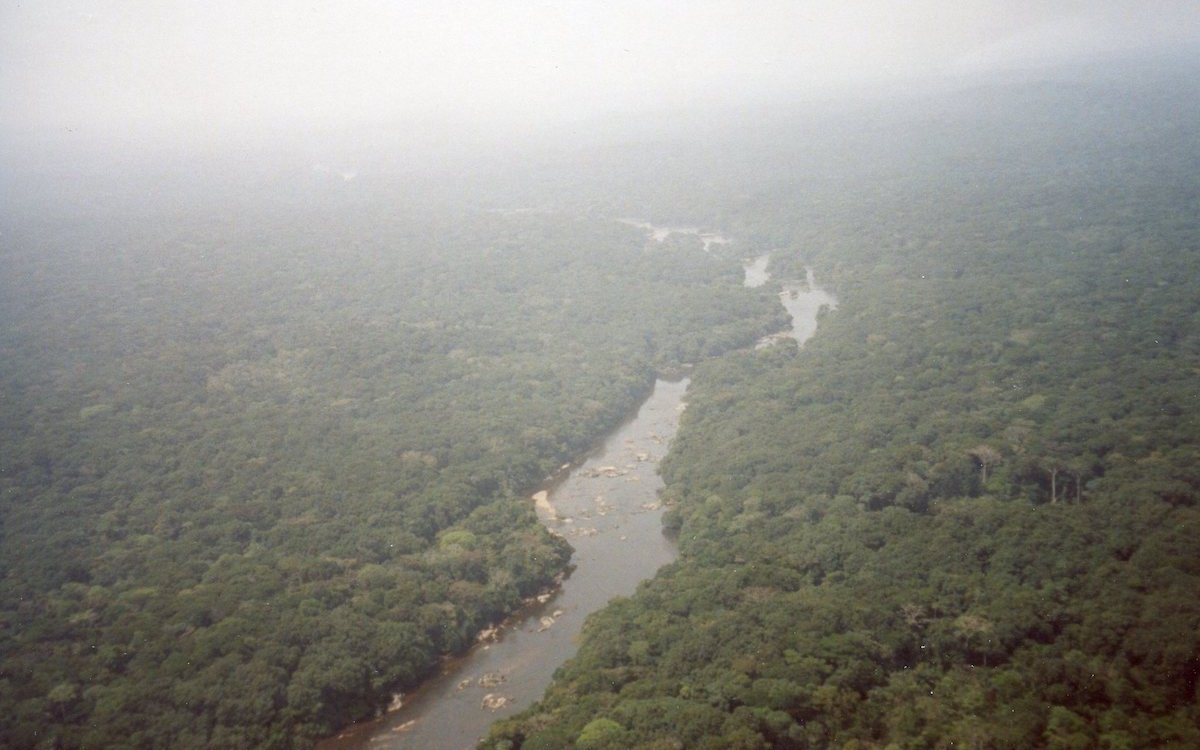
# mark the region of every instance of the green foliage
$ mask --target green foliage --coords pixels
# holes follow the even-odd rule
[[[579,750],[602,750],[606,748],[616,748],[621,747],[621,740],[623,733],[623,727],[615,721],[605,718],[597,718],[586,724],[576,740],[575,747]]]
[[[302,748],[351,720],[370,716],[435,669],[441,655],[467,649],[478,633],[551,585],[565,568],[571,549],[539,525],[526,497],[560,464],[583,453],[647,394],[657,373],[754,340],[783,322],[770,293],[743,290],[738,263],[689,246],[647,247],[641,232],[613,221],[548,214],[501,215],[425,201],[405,207],[394,185],[356,203],[323,194],[300,206],[254,197],[216,212],[226,220],[152,201],[137,215],[107,213],[6,217],[0,299],[0,442],[0,563],[5,573],[0,590],[0,746]]]
[[[819,170],[800,170],[802,185],[774,172],[776,195],[760,190],[731,222],[778,247],[772,269],[816,268],[816,278],[836,288],[839,305],[804,349],[734,352],[696,368],[680,433],[662,467],[681,557],[638,591],[590,618],[578,655],[562,669],[541,703],[504,725],[521,748],[604,715],[622,725],[628,747],[925,748],[1189,747],[1197,741],[1200,661],[1200,569],[1194,543],[1200,528],[1200,414],[1194,408],[1200,349],[1200,232],[1195,175],[1200,139],[1191,119],[1196,107],[1163,92],[1106,91],[1085,103],[1075,92],[1014,89],[979,116],[959,108],[913,119],[863,142],[823,179]],[[994,139],[967,154],[955,149],[965,132]],[[1092,106],[1106,112],[1103,129],[1083,115]],[[912,144],[901,160],[889,151],[896,143]]]

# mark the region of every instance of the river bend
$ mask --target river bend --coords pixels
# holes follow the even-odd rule
[[[574,547],[573,570],[556,593],[518,613],[496,632],[493,639],[476,645],[467,655],[447,661],[441,673],[404,698],[399,708],[371,721],[361,723],[318,745],[318,750],[469,750],[485,735],[491,723],[526,708],[542,696],[556,669],[574,654],[585,617],[617,596],[633,594],[637,585],[675,557],[675,546],[663,535],[658,495],[663,483],[655,470],[677,429],[689,380],[659,380],[639,411],[563,477],[533,497],[540,520],[551,530],[566,537]],[[814,333],[820,308],[836,304],[833,297],[815,285],[811,272],[804,282],[781,283],[780,301],[793,317],[792,329],[759,342],[764,347],[785,336],[802,343]],[[752,288],[769,282],[768,255],[745,262],[745,285]],[[728,241],[718,234],[641,224],[656,240],[662,232],[694,234],[704,244]]]

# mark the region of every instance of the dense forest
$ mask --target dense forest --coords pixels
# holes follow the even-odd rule
[[[449,176],[362,173],[353,179],[311,166],[168,165],[50,191],[31,183],[0,217],[0,746],[16,748],[305,748],[349,722],[372,715],[568,571],[569,545],[539,525],[527,496],[631,413],[662,373],[692,375],[681,431],[662,467],[667,531],[678,538],[679,561],[590,619],[580,646],[538,705],[495,726],[481,748],[1123,748],[1200,746],[1200,141],[1200,77],[1139,66],[1118,70],[1075,69],[963,88],[768,112],[722,111],[685,125],[645,123],[649,135],[509,152]],[[801,279],[806,266],[839,300],[807,345],[751,346],[786,324],[776,284],[745,289],[740,259],[769,251],[773,279]],[[656,242],[620,218],[720,229],[736,242],[708,248],[688,234]]]
[[[563,574],[570,548],[538,524],[527,497],[547,476],[628,415],[650,389],[657,374],[755,340],[787,322],[770,293],[745,291],[737,259],[705,254],[697,241],[648,242],[644,232],[612,221],[417,202],[391,206],[392,192],[340,181],[296,187],[286,200],[179,206],[169,192],[131,212],[125,207],[8,216],[4,227],[0,396],[3,577],[0,616],[0,745],[7,747],[301,748],[354,719],[372,715],[454,653]]]
[[[790,141],[777,158],[784,169],[765,170],[757,192],[744,172],[729,183],[725,222],[773,253],[776,278],[810,265],[839,299],[808,345],[728,354],[696,368],[679,437],[663,467],[669,526],[679,537],[680,559],[628,597],[590,618],[579,655],[562,669],[541,704],[494,727],[483,748],[1176,748],[1200,747],[1200,310],[1200,91],[1184,79],[1136,77],[1092,85],[1021,82],[901,106],[864,109],[831,139]]]

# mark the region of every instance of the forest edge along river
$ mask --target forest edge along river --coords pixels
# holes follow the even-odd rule
[[[480,634],[480,641],[467,654],[446,660],[440,673],[397,701],[396,708],[373,720],[356,724],[318,745],[318,750],[420,750],[473,748],[493,722],[527,708],[542,696],[556,669],[574,654],[585,618],[615,597],[633,594],[637,586],[675,558],[674,544],[663,534],[657,467],[677,429],[689,380],[659,379],[635,415],[579,461],[567,467],[532,498],[543,525],[568,539],[574,548],[571,571],[558,590],[540,597],[496,628]],[[833,296],[815,286],[810,270],[807,280],[781,283],[780,301],[792,316],[792,329],[759,341],[760,348],[787,336],[802,344],[815,332],[819,309],[836,304]],[[744,286],[757,287],[769,282],[769,254],[744,262]],[[656,242],[676,231],[697,236],[706,251],[711,243],[729,242],[719,234],[663,228],[638,222]]]

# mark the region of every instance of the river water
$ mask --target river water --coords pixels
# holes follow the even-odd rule
[[[526,609],[501,628],[495,641],[477,645],[464,657],[446,663],[443,673],[425,684],[398,709],[374,721],[364,723],[318,746],[322,750],[405,748],[432,750],[473,748],[492,722],[529,706],[543,694],[555,670],[575,652],[584,618],[616,596],[633,594],[637,585],[675,557],[674,545],[663,535],[657,494],[663,483],[655,470],[677,428],[688,380],[659,380],[635,417],[625,423],[537,503],[539,517],[551,530],[566,537],[574,547],[573,570],[553,598]]]
[[[758,348],[768,346],[784,338],[791,338],[802,344],[815,333],[818,322],[818,314],[823,307],[836,309],[836,298],[816,285],[812,269],[806,269],[806,278],[802,281],[782,281],[779,296],[780,302],[792,317],[791,330],[768,336],[759,341]],[[762,286],[770,280],[770,274],[767,269],[770,258],[769,254],[764,254],[744,263],[744,285],[748,287]]]
[[[525,608],[501,627],[492,641],[478,644],[464,656],[445,662],[442,673],[403,699],[401,707],[375,720],[354,725],[343,733],[318,745],[318,750],[469,750],[485,735],[491,723],[528,707],[542,696],[555,670],[574,654],[585,617],[615,597],[633,593],[637,585],[675,557],[674,545],[662,532],[658,492],[663,486],[656,469],[678,427],[688,383],[687,378],[673,381],[660,379],[637,413],[597,448],[533,498],[540,519],[550,530],[567,538],[574,548],[573,570],[553,597]],[[802,344],[815,331],[817,312],[823,305],[834,305],[834,299],[813,284],[810,271],[808,281],[782,284],[781,302],[793,315],[793,329],[778,336],[793,336]],[[769,281],[766,255],[745,263],[745,286],[758,286]],[[774,337],[759,343],[767,346]],[[653,234],[657,227],[645,226]]]
[[[653,241],[657,243],[664,243],[668,237],[674,234],[693,236],[700,240],[704,252],[709,252],[713,245],[722,245],[729,244],[732,240],[717,232],[708,231],[695,227],[667,226],[657,225],[647,222],[630,219],[618,219],[619,222],[633,227],[645,230]]]

